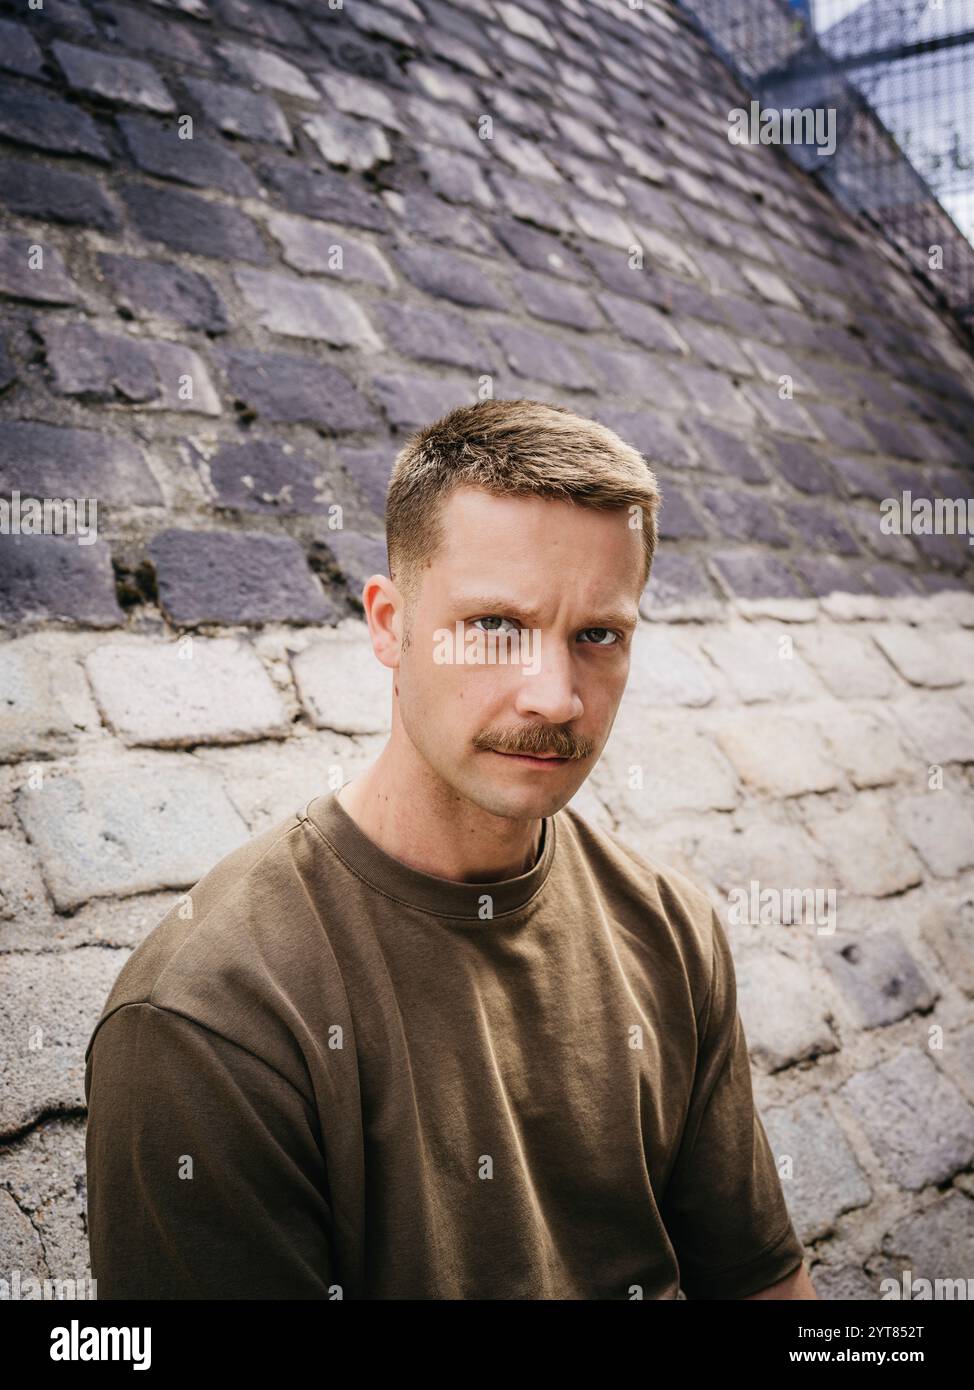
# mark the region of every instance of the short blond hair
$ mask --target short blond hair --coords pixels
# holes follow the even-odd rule
[[[641,454],[608,428],[561,405],[523,398],[484,401],[458,408],[411,436],[397,455],[387,493],[385,512],[386,540],[390,575],[411,608],[418,593],[423,569],[434,558],[442,539],[440,504],[455,487],[473,486],[501,496],[543,496],[606,510],[638,507],[642,514],[641,530],[644,548],[643,587],[649,579],[658,538],[657,513],[662,499],[655,475]]]

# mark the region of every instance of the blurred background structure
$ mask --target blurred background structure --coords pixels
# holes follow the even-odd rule
[[[240,0],[7,0],[0,4],[0,197],[6,207],[0,261],[0,803],[0,1277],[85,1277],[84,1047],[124,958],[219,856],[370,763],[389,729],[389,675],[373,658],[359,598],[364,580],[385,568],[383,497],[395,454],[410,431],[484,395],[551,399],[607,423],[643,452],[663,488],[661,537],[622,711],[577,809],[705,888],[729,929],[760,1108],[821,1296],[877,1299],[882,1279],[974,1277],[974,548],[970,543],[974,420],[969,271],[944,209],[969,228],[959,183],[945,183],[923,149],[953,149],[961,173],[969,136],[934,102],[901,125],[895,77],[928,56],[947,68],[964,44],[885,59],[876,50],[939,41],[945,31],[892,21],[877,37],[862,16],[814,13],[814,44],[787,5],[726,6],[641,0]],[[760,96],[769,72],[789,91],[794,59],[843,95],[835,155],[730,140],[731,114]],[[97,501],[94,543],[12,526],[23,498]],[[832,898],[833,921],[735,920],[735,893]],[[902,169],[905,183],[859,177],[877,150]],[[908,520],[924,502],[935,524],[883,526],[891,511]],[[943,265],[916,253],[936,233]],[[721,29],[732,8],[755,22]]]
[[[939,278],[948,303],[969,327],[974,323],[974,0],[739,0],[685,0],[685,8],[698,17],[707,35],[745,84],[769,107],[835,107],[840,133],[835,155],[822,161],[816,151],[798,145],[790,151],[807,169],[819,171],[823,183],[850,209],[869,214],[920,270],[930,268],[931,248],[941,246],[948,274]]]

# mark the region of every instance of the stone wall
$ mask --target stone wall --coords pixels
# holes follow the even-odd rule
[[[645,597],[629,689],[605,754],[575,804],[656,861],[680,868],[709,891],[731,935],[759,1105],[776,1153],[795,1160],[785,1189],[822,1297],[876,1298],[881,1276],[974,1277],[974,815],[974,555],[965,535],[885,534],[879,504],[886,497],[967,498],[974,459],[974,372],[969,343],[940,305],[935,275],[922,282],[868,225],[851,220],[776,147],[729,144],[727,111],[746,102],[687,18],[667,3],[390,0],[386,3],[50,0],[0,5],[0,194],[9,212],[0,240],[0,496],[96,498],[98,539],[0,534],[0,1277],[81,1278],[86,1272],[83,1049],[120,964],[169,907],[222,853],[373,760],[388,728],[388,677],[372,656],[358,598],[365,577],[386,567],[381,512],[391,461],[409,430],[485,393],[561,401],[614,427],[647,455],[664,492],[659,555]],[[751,886],[835,894],[835,926],[737,922],[735,892]]]

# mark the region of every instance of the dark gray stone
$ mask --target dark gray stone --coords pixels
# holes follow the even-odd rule
[[[742,552],[720,552],[710,557],[711,568],[730,596],[745,600],[806,598],[807,594],[795,577],[781,560],[766,554]]]
[[[179,343],[100,333],[87,324],[48,320],[36,323],[35,330],[43,339],[53,388],[57,393],[98,401],[214,415],[220,413],[220,403],[202,359],[193,350]],[[192,396],[183,396],[184,379],[192,386]]]
[[[872,591],[860,568],[829,555],[809,555],[799,554],[792,559],[793,568],[799,573],[814,595],[824,597],[834,592],[857,594],[868,594]]]
[[[209,461],[209,472],[219,506],[249,511],[285,514],[304,514],[327,511],[331,499],[322,493],[320,486],[324,475],[322,463],[307,454],[295,452],[286,453],[282,445],[272,441],[255,440],[246,443],[222,447]]]
[[[102,2],[98,8],[99,16],[108,36],[125,47],[162,56],[204,68],[212,66],[211,61],[198,37],[186,25],[163,23],[127,6]]]
[[[843,555],[862,555],[862,548],[842,522],[816,503],[795,502],[785,500],[780,504],[785,517],[798,534],[803,545]]]
[[[372,408],[344,372],[331,365],[310,359],[248,350],[234,350],[214,354],[226,373],[239,408],[247,415],[279,422],[294,423],[304,421],[323,426],[336,433],[364,430],[379,423]]]
[[[104,231],[118,230],[118,218],[110,199],[94,179],[36,162],[0,160],[0,201],[8,210],[56,222],[91,226]]]
[[[597,387],[597,381],[589,366],[561,341],[511,323],[490,325],[492,337],[501,349],[510,368],[520,376],[574,389],[582,390]]]
[[[280,108],[272,97],[243,88],[204,79],[185,78],[183,85],[203,111],[206,119],[225,132],[253,140],[280,144],[290,148],[293,142],[289,126]]]
[[[693,434],[703,447],[703,459],[713,470],[734,475],[742,481],[753,483],[763,483],[768,481],[768,474],[752,449],[738,437],[698,417],[690,421]]]
[[[158,534],[149,545],[149,555],[156,572],[160,604],[167,617],[180,627],[214,623],[255,625],[267,622],[315,623],[333,620],[338,615],[309,568],[302,547],[292,538],[255,533],[199,532],[172,529]]]
[[[122,194],[130,215],[141,234],[148,239],[165,243],[175,250],[226,260],[243,260],[260,264],[267,263],[268,255],[254,222],[235,208],[190,194],[156,188],[146,184],[130,183],[122,186]]]
[[[715,592],[701,557],[663,550],[654,557],[652,571],[644,595],[650,610],[658,606],[663,608],[716,600]]]
[[[306,36],[296,17],[286,11],[279,5],[269,5],[263,0],[215,0],[212,7],[221,18],[232,27],[264,39],[287,46],[307,47],[308,43]]]
[[[398,249],[393,257],[407,278],[426,293],[461,305],[502,310],[509,307],[509,297],[474,262],[441,250],[415,247]]]
[[[315,532],[318,537],[318,553],[325,551],[332,566],[340,574],[361,609],[360,596],[365,583],[374,573],[388,575],[388,559],[385,541],[383,537],[342,530],[327,530],[322,528]]]
[[[192,139],[180,139],[176,121],[158,122],[145,117],[120,116],[116,119],[135,164],[146,172],[194,186],[217,188],[240,197],[257,196],[259,190],[255,178],[241,159],[224,145],[195,132]]]
[[[662,502],[658,515],[658,535],[663,540],[702,539],[708,537],[708,531],[699,515],[683,493],[664,480],[661,480]]]
[[[608,349],[594,342],[586,344],[586,353],[589,360],[601,374],[608,394],[637,397],[640,401],[651,400],[659,409],[674,410],[685,408],[687,397],[680,386],[677,374],[669,372],[664,364],[648,354]]]
[[[2,235],[0,239],[0,294],[14,298],[41,303],[60,304],[72,304],[77,302],[80,296],[78,288],[67,272],[59,252],[48,242],[41,242],[22,235]],[[42,257],[40,264],[36,260],[38,246]]]
[[[449,245],[480,255],[497,256],[498,245],[480,219],[468,209],[447,205],[433,196],[420,192],[411,192],[406,194],[386,193],[386,202],[392,210],[396,225],[409,235],[431,243]]]
[[[39,620],[54,620],[101,628],[117,626],[123,622],[123,614],[117,602],[109,547],[102,541],[80,546],[74,538],[65,536],[17,536],[0,534],[0,621],[8,625]]]
[[[652,468],[661,465],[678,469],[692,467],[695,463],[695,457],[686,439],[668,419],[652,410],[632,411],[599,404],[591,408],[591,416],[615,431],[644,455]]]
[[[904,568],[893,564],[880,562],[869,566],[864,570],[865,581],[877,594],[888,598],[906,597],[923,592],[917,578]]]
[[[701,503],[714,520],[717,532],[725,539],[756,542],[779,547],[787,547],[790,543],[789,534],[780,522],[776,509],[766,498],[734,489],[707,487],[699,490],[698,495]]]
[[[622,336],[637,343],[642,347],[681,355],[683,351],[680,341],[666,317],[651,306],[635,302],[620,295],[604,292],[597,296],[598,302],[618,331]]]
[[[783,476],[797,489],[808,494],[837,493],[837,488],[827,468],[808,445],[799,442],[775,438],[774,444],[778,457],[778,467]]]
[[[4,391],[17,380],[17,372],[5,342],[0,339],[0,392]]]
[[[571,286],[549,276],[540,274],[522,273],[514,278],[514,289],[525,309],[536,317],[547,321],[560,323],[582,330],[603,328],[605,323],[590,294],[585,290]]]
[[[0,68],[14,72],[25,77],[43,77],[43,57],[30,32],[22,25],[6,20],[0,20]]]
[[[132,316],[142,319],[160,320],[187,328],[216,334],[225,332],[229,325],[223,302],[211,283],[199,273],[174,265],[127,256],[101,253],[98,258],[99,265],[111,286],[114,300]]]
[[[521,224],[497,219],[492,228],[499,241],[524,267],[586,284],[589,278],[574,252],[556,237]]]
[[[389,226],[389,216],[380,199],[363,187],[361,180],[313,165],[296,166],[292,163],[264,161],[260,166],[260,177],[269,190],[277,195],[277,202],[287,210],[324,220],[384,232]]]
[[[0,92],[0,136],[14,143],[66,155],[77,154],[107,163],[111,158],[92,118],[79,107],[32,88],[7,83]]]
[[[96,497],[110,505],[163,505],[163,496],[138,447],[127,436],[26,421],[1,421],[0,426],[0,491],[20,490],[22,494],[52,497]]]
[[[392,469],[395,449],[391,448],[375,448],[377,449],[342,450],[339,454],[339,463],[378,518],[384,518],[386,497]]]
[[[414,429],[432,420],[438,419],[457,406],[474,404],[475,383],[438,378],[413,376],[397,373],[377,375],[373,380],[374,390],[390,422],[398,429]]]
[[[478,340],[469,321],[461,314],[388,299],[374,302],[374,310],[396,352],[411,358],[470,368],[477,372],[494,372],[497,354]]]
[[[52,52],[72,89],[121,105],[135,106],[158,113],[169,113],[176,110],[175,102],[159,76],[150,65],[140,60],[101,53],[56,40],[52,45]]]

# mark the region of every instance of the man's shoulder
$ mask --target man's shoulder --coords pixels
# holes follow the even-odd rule
[[[641,899],[647,910],[663,918],[672,928],[684,948],[700,954],[702,961],[709,964],[712,952],[715,910],[709,895],[681,871],[631,844],[623,833],[594,823],[569,803],[559,814],[567,819],[568,827],[579,850],[589,860],[597,860],[599,868],[597,879],[600,889],[612,896],[629,895]]]
[[[138,1004],[167,1010],[243,1043],[242,1023],[248,1002],[256,1014],[261,999],[302,970],[301,939],[321,949],[321,925],[311,909],[301,867],[308,850],[308,824],[303,812],[298,810],[256,834],[220,859],[193,887],[183,893],[128,957],[116,978],[86,1047],[86,1059],[102,1025],[119,1009]]]

